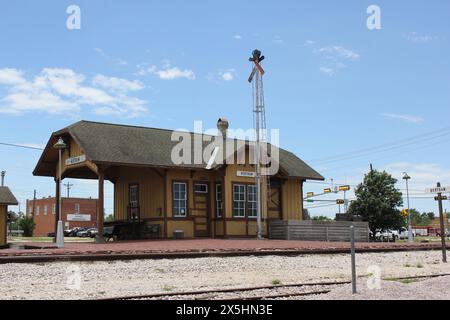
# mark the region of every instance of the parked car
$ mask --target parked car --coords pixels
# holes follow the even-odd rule
[[[375,239],[376,241],[387,242],[394,241],[394,242],[399,239],[399,235],[398,231],[394,230],[386,230],[384,231],[378,230],[375,235]]]
[[[81,229],[77,232],[76,236],[79,237],[86,237],[90,236],[88,234],[88,229],[86,228],[79,228]]]
[[[450,237],[450,230],[446,230],[445,233],[445,237]],[[440,231],[437,231],[436,234],[436,236],[440,237],[441,235]]]
[[[97,228],[91,228],[87,230],[87,236],[91,238],[95,238],[98,233],[98,232]]]

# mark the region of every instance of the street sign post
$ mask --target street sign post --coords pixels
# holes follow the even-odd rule
[[[428,193],[438,193],[434,200],[438,201],[440,220],[441,238],[442,248],[443,262],[445,263],[447,262],[446,251],[446,241],[445,236],[446,236],[444,220],[444,215],[443,210],[442,201],[447,199],[447,197],[446,196],[442,196],[442,193],[446,193],[450,192],[450,187],[441,187],[441,183],[437,183],[437,187],[435,188],[426,189],[427,194]]]

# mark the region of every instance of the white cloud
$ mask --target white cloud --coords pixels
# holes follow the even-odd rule
[[[138,70],[135,75],[144,76],[151,74],[158,76],[161,80],[172,80],[176,79],[183,78],[191,80],[195,80],[196,77],[194,71],[187,69],[183,70],[177,67],[172,67],[167,59],[162,68],[158,68],[157,66],[153,65],[149,67],[145,65],[138,65]]]
[[[429,188],[435,186],[437,182],[441,182],[444,185],[450,185],[450,170],[447,168],[443,168],[439,165],[434,163],[418,163],[401,162],[389,164],[385,166],[386,171],[390,173],[397,179],[401,181],[403,176],[403,172],[407,172],[410,177],[411,177],[410,184],[411,189],[425,190],[425,188]]]
[[[136,91],[143,88],[142,83],[123,79],[98,75],[92,81],[96,87],[85,85],[86,75],[75,73],[72,69],[52,68],[44,68],[40,73],[30,79],[23,78],[23,71],[12,69],[0,69],[0,74],[11,74],[20,75],[20,81],[1,82],[7,89],[6,95],[0,99],[0,113],[19,114],[27,112],[38,112],[52,114],[65,114],[74,116],[80,112],[84,106],[91,107],[95,113],[105,113],[106,109],[114,110],[114,114],[123,116],[136,117],[147,112],[146,102],[127,95],[129,91]]]
[[[319,49],[318,48],[318,52],[324,54],[329,58],[335,59],[337,58],[341,58],[346,59],[355,60],[359,59],[360,55],[356,53],[351,50],[345,48],[341,46],[332,46],[328,47],[323,47]]]
[[[97,86],[115,91],[135,91],[142,90],[144,87],[143,83],[137,80],[131,81],[126,79],[122,79],[114,77],[107,77],[103,75],[99,74],[94,77],[92,81],[93,86]]]
[[[242,38],[242,36],[238,34],[234,35],[233,38],[237,40],[241,40]]]
[[[108,55],[103,49],[99,48],[94,48],[93,50],[102,57],[106,60],[120,66],[124,66],[128,65],[128,62],[125,60],[121,58],[114,58]]]
[[[337,62],[335,63],[331,63],[326,66],[322,66],[319,68],[320,72],[321,72],[331,77],[335,75],[342,69],[346,67],[343,63]]]
[[[0,69],[0,84],[11,85],[19,84],[25,82],[25,79],[23,78],[23,74],[21,71],[14,69],[10,68],[6,68],[4,69]]]
[[[236,72],[235,73],[235,69],[227,69],[229,70],[221,71],[219,73],[219,77],[224,81],[230,81],[234,80]]]
[[[303,46],[306,47],[311,47],[315,45],[316,43],[316,42],[312,40],[309,40],[305,41],[305,42]]]
[[[414,43],[425,43],[433,41],[438,40],[438,37],[436,36],[421,34],[420,34],[416,32],[411,32],[411,33],[405,36],[408,41]]]
[[[387,119],[394,120],[400,120],[405,122],[414,123],[420,123],[424,121],[425,120],[421,117],[416,116],[412,115],[404,114],[382,113],[384,114],[380,114]]]

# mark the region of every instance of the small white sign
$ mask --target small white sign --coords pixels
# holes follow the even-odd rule
[[[441,193],[449,193],[450,191],[450,187],[446,186],[448,187],[440,187],[430,188],[425,190],[426,193],[430,193],[434,194]]]
[[[243,171],[237,171],[237,175],[238,177],[242,177],[255,178],[256,177],[256,173],[255,172]]]
[[[85,155],[81,155],[79,156],[67,159],[65,162],[66,166],[74,165],[80,163],[84,162],[86,161],[86,157]]]
[[[67,221],[88,222],[91,221],[91,215],[89,214],[68,214],[67,217]]]

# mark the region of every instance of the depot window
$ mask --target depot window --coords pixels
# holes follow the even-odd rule
[[[187,213],[187,183],[183,182],[174,182],[173,185],[173,216],[176,217],[186,217]]]

